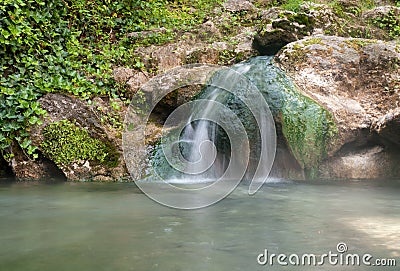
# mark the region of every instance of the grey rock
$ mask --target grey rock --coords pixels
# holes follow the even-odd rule
[[[400,71],[398,67],[400,63],[400,54],[396,43],[373,40],[346,38],[320,35],[307,38],[287,45],[275,58],[276,63],[292,78],[303,94],[317,102],[333,114],[338,131],[328,148],[328,157],[321,168],[322,176],[326,178],[364,178],[368,176],[372,178],[389,177],[399,172],[391,170],[387,175],[380,167],[391,169],[394,163],[399,163],[388,150],[400,151],[392,148],[393,144],[399,146],[399,111],[400,97],[398,93],[400,86]],[[378,151],[370,151],[375,150],[380,146],[384,146]]]

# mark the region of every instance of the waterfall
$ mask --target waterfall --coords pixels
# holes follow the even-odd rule
[[[260,92],[244,75],[255,65],[251,62],[244,62],[216,73],[211,79],[208,86],[197,96],[195,101],[202,102],[191,108],[183,129],[178,138],[179,151],[172,152],[166,155],[169,163],[175,164],[171,156],[175,158],[181,156],[185,167],[180,167],[168,170],[163,162],[159,163],[159,159],[155,159],[158,163],[155,167],[163,178],[182,183],[214,181],[222,177],[235,179],[235,175],[250,180],[255,178],[264,181],[268,176],[275,152],[275,127],[266,102]],[[166,140],[165,145],[172,145],[176,142]],[[263,62],[269,62],[271,58],[264,58]],[[157,153],[158,157],[162,160],[164,155]],[[267,142],[274,143],[268,146]]]
[[[227,195],[243,180],[249,180],[249,194],[253,194],[266,182],[273,165],[277,148],[280,156],[273,171],[277,177],[289,176],[302,177],[304,170],[313,169],[324,156],[326,143],[332,134],[331,129],[332,118],[325,109],[308,97],[303,95],[285,73],[273,64],[273,57],[255,57],[229,68],[196,66],[185,67],[173,70],[169,73],[151,80],[144,88],[149,95],[148,103],[135,103],[130,114],[125,120],[127,129],[124,134],[124,156],[131,174],[137,179],[143,175],[144,182],[138,182],[138,186],[153,199],[168,206],[187,209],[204,207],[217,201]],[[137,143],[139,138],[143,138],[145,122],[149,118],[151,110],[170,90],[168,83],[176,86],[174,90],[195,84],[207,86],[192,100],[177,107],[168,117],[164,124],[161,140],[150,153]],[[185,189],[194,184],[200,184],[193,189]],[[206,186],[198,188],[205,180]],[[274,116],[278,122],[276,131]],[[201,73],[202,69],[206,69],[208,73]],[[281,139],[277,143],[277,132]],[[154,182],[161,186],[152,186]],[[173,184],[184,184],[178,187]],[[165,189],[160,193],[159,188]],[[141,167],[143,161],[146,165]]]
[[[199,120],[196,121],[192,121],[194,114],[198,114],[198,112],[192,114],[189,119],[182,135],[181,142],[188,145],[188,151],[182,153],[186,154],[186,158],[189,163],[185,171],[193,174],[192,178],[199,180],[210,180],[219,178],[223,173],[226,168],[225,165],[226,155],[218,154],[218,151],[215,146],[217,145],[217,136],[218,124],[204,119],[212,119],[216,117],[212,114],[216,114],[212,103],[209,103],[202,111]],[[219,95],[223,94],[221,90],[215,87],[205,98],[212,101],[216,101]]]
[[[276,139],[275,125],[269,107],[270,101],[272,105],[271,111],[274,112],[279,105],[280,99],[273,96],[283,92],[286,87],[284,79],[279,70],[271,63],[273,57],[256,57],[215,73],[210,80],[205,88],[195,97],[194,102],[200,102],[189,109],[183,124],[176,125],[183,127],[177,136],[175,131],[165,137],[164,147],[158,147],[152,157],[152,167],[161,179],[181,183],[193,183],[207,181],[214,181],[221,178],[234,179],[240,178],[252,181],[250,191],[256,191],[269,175],[275,155]],[[174,145],[179,145],[176,149],[165,153],[165,148]]]

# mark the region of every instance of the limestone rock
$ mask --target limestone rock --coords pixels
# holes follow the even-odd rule
[[[334,6],[325,4],[305,3],[300,6],[297,12],[286,11],[276,7],[260,12],[261,22],[257,29],[257,35],[255,36],[253,46],[257,50],[263,55],[274,55],[284,46],[289,43],[311,36],[318,34],[332,35],[344,37],[355,37],[391,40],[388,29],[382,29],[374,23],[374,19],[385,17],[389,14],[399,17],[400,12],[400,8],[392,6],[383,6],[361,13],[361,2],[353,0],[342,0]]]
[[[46,140],[43,134],[44,129],[49,125],[63,120],[67,120],[72,122],[80,129],[86,130],[89,136],[109,146],[109,153],[107,154],[105,163],[101,163],[93,160],[82,160],[78,159],[71,163],[58,163],[57,167],[61,169],[66,178],[70,180],[82,180],[113,181],[127,177],[125,166],[122,155],[121,138],[120,132],[114,127],[115,123],[111,119],[117,119],[122,116],[117,116],[114,110],[110,108],[107,102],[99,98],[94,99],[92,106],[76,98],[60,94],[48,94],[39,99],[42,108],[46,110],[48,114],[44,117],[42,125],[31,128],[30,137],[32,141],[32,145],[37,146],[47,161],[52,157],[45,157],[46,152],[42,143]],[[13,168],[16,175],[22,178],[31,178],[36,179],[45,177],[48,170],[48,165],[41,160],[37,161],[26,161],[26,159],[21,159],[19,154],[15,151],[16,157],[13,162]],[[33,173],[20,169],[32,167],[36,172]],[[63,142],[59,144],[72,144],[69,142]]]
[[[236,12],[254,10],[255,8],[255,7],[250,1],[244,0],[227,0],[223,5],[224,9],[230,12]]]
[[[320,104],[333,114],[338,130],[337,135],[330,143],[327,151],[329,157],[322,171],[325,177],[329,176],[328,172],[334,172],[331,177],[338,177],[339,172],[343,172],[342,178],[348,178],[348,173],[354,168],[349,161],[354,161],[354,155],[360,158],[359,162],[377,169],[379,165],[379,156],[387,162],[398,163],[398,160],[386,159],[387,151],[390,147],[387,142],[398,143],[398,110],[400,102],[399,90],[400,86],[400,55],[397,44],[375,40],[356,39],[321,35],[304,39],[287,45],[275,58],[276,63],[289,75],[304,94]],[[379,151],[379,155],[368,151],[373,146],[384,146],[383,150]],[[371,176],[386,176],[375,170]],[[335,169],[326,169],[331,160]],[[362,178],[361,172],[353,175]],[[356,148],[359,153],[353,154]],[[376,139],[375,132],[379,135]],[[344,170],[338,170],[339,166]]]
[[[296,13],[288,11],[281,11],[278,18],[273,19],[271,23],[262,25],[254,39],[253,47],[263,55],[275,55],[281,48],[287,44],[303,38],[304,37],[312,33],[314,21],[313,17],[305,13]]]
[[[330,179],[378,179],[395,178],[400,176],[400,170],[398,166],[400,161],[398,156],[384,150],[386,149],[379,146],[374,146],[350,153],[343,156],[338,156],[328,160],[320,166],[320,177]]]
[[[396,108],[396,109],[388,113],[384,116],[375,121],[372,126],[372,130],[377,132],[380,136],[397,145],[398,146],[400,146],[400,108]]]
[[[132,69],[121,67],[117,67],[117,68],[113,70],[113,76],[116,81],[121,84],[125,84],[129,79],[135,75],[136,71]]]
[[[21,149],[18,144],[12,144],[11,149],[13,156],[10,164],[12,171],[17,179],[26,180],[47,180],[55,178],[57,179],[61,179],[65,178],[62,171],[55,165],[55,163],[44,157],[40,156],[37,160],[33,160],[28,157]],[[6,172],[7,174],[7,168],[5,168]]]
[[[140,88],[142,85],[146,83],[149,79],[149,75],[148,75],[141,71],[139,71],[135,73],[126,81],[126,85],[127,85],[129,90],[129,94],[132,95],[136,93]]]

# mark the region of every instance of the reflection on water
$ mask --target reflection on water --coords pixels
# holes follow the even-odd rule
[[[228,198],[209,208],[192,211],[181,211],[160,206],[147,198],[132,184],[65,183],[53,184],[12,183],[0,185],[0,270],[157,270],[213,270],[218,271],[235,270],[375,270],[374,268],[337,266],[307,267],[258,266],[256,257],[266,249],[273,253],[310,253],[319,254],[335,251],[338,242],[346,242],[351,253],[369,253],[376,257],[400,257],[400,186],[396,184],[377,185],[358,182],[344,183],[285,183],[267,184],[254,196],[247,196],[247,186],[240,186]],[[380,267],[379,270],[399,270],[395,267]]]

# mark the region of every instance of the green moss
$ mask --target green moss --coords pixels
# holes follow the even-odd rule
[[[278,68],[262,58],[255,58],[250,60],[254,65],[245,75],[255,84],[262,93],[268,103],[273,114],[282,120],[282,132],[294,156],[299,163],[305,170],[307,177],[312,178],[318,177],[318,168],[321,161],[326,158],[329,146],[333,141],[338,131],[332,114],[312,99],[301,94],[299,90],[290,79],[286,77],[285,73]],[[311,41],[316,43],[321,42],[317,39]],[[305,50],[298,50],[297,53],[300,51],[303,55]]]
[[[311,19],[308,15],[302,12],[298,12],[300,13],[295,13],[291,14],[287,13],[283,13],[286,18],[291,22],[296,22],[301,25],[306,25],[304,26],[308,27],[312,26],[314,22]]]
[[[327,147],[333,136],[338,132],[334,122],[333,117],[330,113],[314,101],[309,98],[304,96],[297,92],[290,92],[288,102],[282,109],[282,123],[283,133],[296,159],[309,175],[310,178],[314,178],[316,170],[320,162],[327,156]]]
[[[322,38],[308,38],[310,39],[303,40],[302,43],[305,46],[314,45],[312,44],[317,44],[324,45],[323,41],[322,43]]]
[[[359,51],[365,46],[369,44],[376,43],[377,43],[377,40],[372,40],[354,39],[349,39],[344,41],[346,44],[357,51]]]
[[[287,50],[286,53],[289,57],[290,60],[293,64],[296,63],[304,61],[306,59],[307,55],[310,51],[311,50],[303,49],[302,45],[299,45],[302,43],[297,43],[295,44],[294,44],[292,50]]]
[[[97,162],[111,167],[115,167],[118,161],[119,155],[113,146],[109,142],[105,142],[92,138],[89,134],[87,130],[77,127],[75,124],[68,120],[64,120],[52,123],[46,126],[43,131],[44,140],[41,145],[42,152],[59,166],[68,165],[80,160],[88,160]]]

